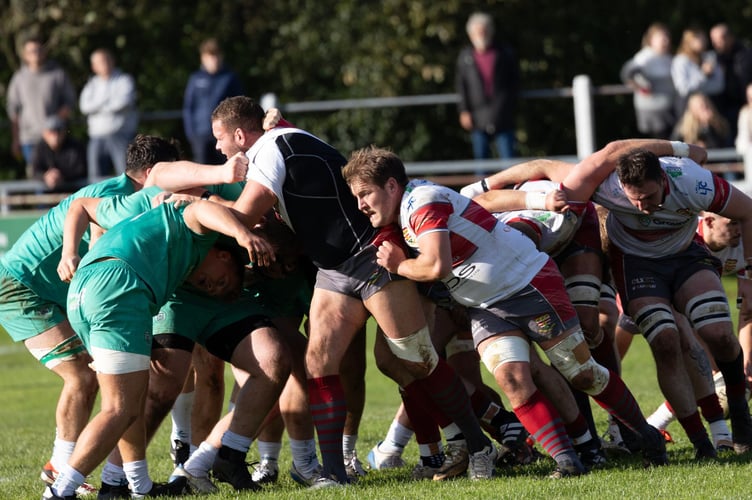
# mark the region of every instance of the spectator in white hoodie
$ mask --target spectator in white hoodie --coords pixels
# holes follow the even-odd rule
[[[108,173],[121,174],[125,171],[126,151],[129,143],[135,135],[138,124],[138,115],[136,107],[136,87],[132,77],[115,67],[114,55],[108,50],[101,48],[91,53],[91,68],[94,73],[82,90],[79,101],[79,108],[87,118],[89,140],[87,152],[90,181]],[[113,168],[115,172],[109,172],[109,165]]]

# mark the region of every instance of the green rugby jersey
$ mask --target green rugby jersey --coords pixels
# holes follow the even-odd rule
[[[108,258],[117,258],[127,263],[151,289],[154,295],[154,304],[159,307],[166,302],[172,293],[191,273],[207,254],[217,238],[217,232],[204,235],[195,233],[186,225],[182,215],[185,207],[176,208],[171,204],[162,204],[155,208],[117,224],[103,235],[81,261],[79,269],[84,267],[99,259]],[[152,314],[158,313],[156,308]]]
[[[126,195],[135,192],[133,184],[126,174],[84,187],[63,200],[30,226],[4,255],[0,262],[14,278],[18,280],[40,297],[65,307],[68,288],[68,284],[60,280],[57,271],[61,255],[64,221],[69,207],[74,199],[82,197],[106,197],[121,194]],[[88,247],[88,230],[79,248],[79,254],[84,255]]]

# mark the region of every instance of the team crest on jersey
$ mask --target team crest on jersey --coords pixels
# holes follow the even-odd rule
[[[652,219],[648,216],[643,214],[638,216],[638,223],[642,226],[646,227],[650,225]]]
[[[696,193],[706,196],[713,191],[713,189],[712,185],[708,185],[708,182],[698,180],[696,184],[695,189]]]
[[[724,274],[728,274],[732,273],[736,270],[737,266],[737,259],[727,259],[724,263]]]
[[[535,322],[537,331],[540,335],[546,336],[551,335],[554,329],[554,323],[553,319],[549,313],[547,313],[537,317],[532,320]]]
[[[409,246],[415,246],[416,242],[415,238],[413,237],[408,228],[404,227],[402,229],[403,238]]]
[[[680,167],[674,166],[666,166],[665,169],[666,174],[672,178],[677,178],[682,176],[683,175],[683,171]]]

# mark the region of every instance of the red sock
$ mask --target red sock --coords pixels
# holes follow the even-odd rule
[[[697,399],[697,404],[701,412],[704,419],[708,422],[714,422],[724,418],[724,413],[719,401],[717,395],[714,391],[713,393],[698,400]]]
[[[551,403],[540,391],[537,391],[524,403],[513,410],[525,428],[530,434],[550,456],[554,457],[563,452],[572,452],[573,448],[561,419],[556,410]]]
[[[308,379],[308,386],[310,410],[317,434],[325,473],[335,475],[339,481],[344,482],[347,478],[343,463],[342,444],[346,414],[346,405],[344,392],[339,374],[324,377]]]

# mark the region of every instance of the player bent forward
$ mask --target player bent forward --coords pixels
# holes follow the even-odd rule
[[[534,385],[530,370],[530,340],[537,341],[551,361],[573,386],[589,394],[603,407],[640,435],[643,440],[643,454],[646,464],[662,465],[667,463],[664,439],[657,430],[647,424],[634,398],[618,375],[597,364],[591,357],[573,307],[567,296],[563,280],[553,261],[522,234],[497,220],[476,203],[448,188],[419,180],[408,181],[403,164],[396,155],[387,150],[370,147],[353,153],[342,172],[361,209],[376,228],[400,223],[407,244],[418,252],[417,258],[407,258],[401,248],[389,243],[381,244],[376,261],[388,270],[416,281],[443,280],[456,301],[469,307],[475,345],[483,361],[509,399],[514,411],[527,430],[558,463],[553,477],[582,474],[585,470],[573,449],[561,419],[550,402]]]

